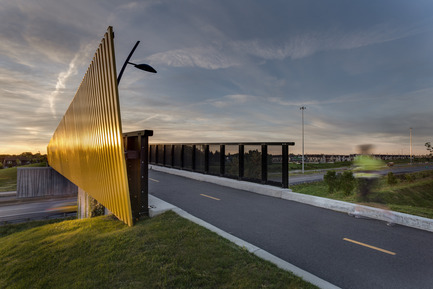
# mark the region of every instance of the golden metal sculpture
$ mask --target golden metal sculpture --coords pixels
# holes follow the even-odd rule
[[[119,102],[112,27],[109,27],[97,50],[91,63],[73,100],[51,139],[47,149],[49,163],[52,167],[106,207],[121,220],[130,226],[133,224],[129,191],[122,136]]]

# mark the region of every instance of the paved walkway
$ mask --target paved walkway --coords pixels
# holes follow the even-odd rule
[[[237,189],[229,188],[205,182],[188,179],[159,172],[151,171],[149,185],[151,194],[178,207],[183,211],[227,233],[251,244],[261,251],[266,252],[296,267],[336,286],[344,288],[430,288],[433,283],[433,256],[432,233],[401,226],[387,226],[385,222],[367,219],[357,219],[344,214],[286,200],[260,195]],[[333,288],[321,285],[325,288]]]
[[[308,195],[295,193],[288,189],[284,189],[273,186],[265,185],[249,182],[203,174],[157,166],[152,166],[151,170],[163,172],[189,178],[195,180],[208,182],[246,191],[282,199],[294,201],[323,208],[345,213],[360,218],[370,218],[384,221],[390,224],[397,224],[433,232],[433,219],[426,218],[392,211],[388,210],[330,199]]]
[[[179,215],[209,230],[234,243],[240,247],[244,248],[251,253],[274,264],[284,270],[289,271],[309,282],[323,289],[338,289],[340,288],[320,278],[285,261],[254,245],[232,235],[192,215],[181,209],[158,198],[149,194],[150,217],[154,217],[167,211],[171,210],[175,212]]]

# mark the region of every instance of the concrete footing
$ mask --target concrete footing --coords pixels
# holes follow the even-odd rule
[[[82,189],[78,188],[77,211],[77,218],[80,219],[89,218],[102,215],[106,215],[110,213],[105,207],[88,194]]]

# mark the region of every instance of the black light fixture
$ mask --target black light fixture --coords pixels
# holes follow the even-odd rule
[[[134,65],[135,68],[142,70],[153,73],[157,73],[157,72],[154,68],[147,64],[137,64],[129,62],[130,59],[136,48],[140,42],[141,41],[137,41],[135,45],[131,51],[122,67],[122,68],[117,79],[118,86],[119,84],[124,71],[128,63],[129,64]]]
[[[157,72],[154,68],[147,64],[137,64],[130,62],[127,63],[133,65],[136,67],[136,68],[142,70],[153,73],[157,73]]]

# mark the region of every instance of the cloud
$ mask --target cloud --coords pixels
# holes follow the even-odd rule
[[[65,71],[60,72],[57,78],[57,82],[55,88],[55,89],[50,95],[48,98],[50,108],[53,118],[56,118],[55,101],[61,90],[65,88],[66,82],[70,76],[77,74],[77,70],[76,63],[78,59],[80,54],[78,52],[71,61],[67,70]]]
[[[89,32],[67,22],[67,19],[73,17],[73,12],[65,9],[56,9],[57,5],[43,5],[27,1],[23,2],[18,0],[14,5],[4,3],[3,9],[0,10],[0,18],[3,24],[7,25],[0,32],[0,51],[2,55],[8,57],[18,63],[29,66],[33,66],[38,62],[53,62],[63,63],[65,59],[70,59],[79,48],[83,37],[89,36]],[[79,20],[75,23],[79,24]]]
[[[196,47],[172,50],[154,54],[146,58],[150,62],[156,65],[165,65],[175,67],[195,67],[213,70],[217,69],[228,68],[234,66],[239,65],[239,62],[229,55],[224,53],[216,48],[211,46],[206,47]]]
[[[286,58],[297,59],[305,58],[321,51],[340,50],[347,50],[396,40],[427,31],[429,29],[420,24],[416,24],[409,26],[405,26],[394,23],[381,23],[376,25],[365,28],[352,31],[347,31],[343,28],[333,27],[326,30],[320,29],[306,31],[300,34],[288,35],[286,40],[281,40],[279,44],[270,39],[254,39],[239,41],[231,41],[230,46],[236,51],[241,52],[268,60],[281,60]]]
[[[348,103],[358,102],[361,101],[361,96],[364,101],[368,96],[363,95],[356,93],[351,94],[344,94],[336,97],[330,98],[316,99],[302,100],[298,100],[284,99],[280,97],[269,97],[268,100],[273,103],[284,106],[294,106],[298,107],[303,106],[317,106],[333,104],[344,105]]]
[[[221,98],[208,100],[207,102],[214,106],[218,108],[223,108],[234,105],[246,103],[248,101],[252,101],[256,99],[256,97],[249,95],[241,94],[238,94],[234,95],[227,95]]]
[[[306,105],[306,148],[317,152],[345,150],[352,153],[351,143],[369,139],[385,145],[403,142],[409,126],[428,140],[431,130],[428,120],[428,110],[431,106],[431,32],[431,5],[412,5],[397,1],[390,8],[386,3],[342,2],[337,10],[334,1],[325,1],[313,6],[306,2],[227,1],[223,4],[211,1],[115,1],[16,0],[12,1],[0,0],[0,56],[1,148],[12,140],[21,149],[26,140],[45,148],[57,124],[53,117],[61,117],[74,96],[94,52],[107,26],[114,25],[117,69],[137,39],[144,41],[133,57],[155,66],[159,74],[143,76],[139,71],[129,70],[120,87],[123,130],[155,129],[155,136],[151,139],[171,142],[190,141],[297,141],[299,149],[301,119],[300,106]]]

